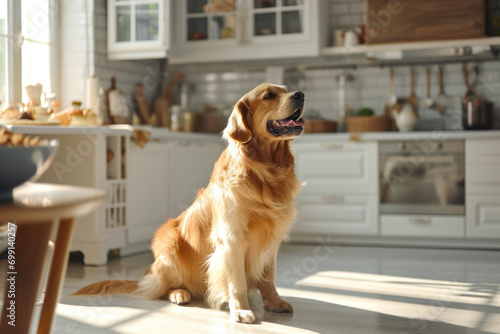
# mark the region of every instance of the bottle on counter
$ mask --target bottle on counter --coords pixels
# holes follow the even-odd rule
[[[183,124],[184,126],[184,117],[185,109],[181,107],[183,106],[177,105],[173,105],[171,108],[171,130],[174,131],[178,132],[179,131],[183,131],[184,129]]]

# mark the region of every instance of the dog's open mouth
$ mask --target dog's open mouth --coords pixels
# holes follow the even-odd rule
[[[270,120],[268,123],[268,131],[273,135],[277,137],[284,135],[300,135],[303,131],[303,127],[305,123],[304,119],[301,116],[302,108],[297,108],[293,114],[286,118],[281,120]]]

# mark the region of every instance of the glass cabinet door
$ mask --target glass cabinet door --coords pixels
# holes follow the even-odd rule
[[[131,5],[121,5],[116,7],[116,42],[131,42]]]
[[[185,34],[186,32],[185,40],[190,41],[217,40],[228,39],[236,39],[236,23],[237,0],[186,0],[185,5],[186,25]]]
[[[160,7],[159,0],[150,1],[144,0],[115,0],[116,11],[115,34],[115,38],[116,42],[154,41],[159,41],[160,29],[159,25],[160,19]]]
[[[253,6],[251,10],[253,27],[252,32],[253,36],[271,36],[293,34],[300,34],[304,32],[304,0],[252,0]]]
[[[154,41],[159,39],[159,3],[151,3],[149,4],[141,4],[135,6],[135,12],[136,28],[135,35],[137,41]]]

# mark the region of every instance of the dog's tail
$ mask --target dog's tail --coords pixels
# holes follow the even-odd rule
[[[138,285],[138,281],[134,281],[126,280],[122,281],[120,280],[109,280],[105,281],[97,282],[84,287],[71,295],[99,295],[122,294],[128,294],[132,293],[137,289]]]

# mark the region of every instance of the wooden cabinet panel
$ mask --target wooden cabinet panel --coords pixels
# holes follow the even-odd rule
[[[485,37],[485,22],[484,1],[472,0],[434,0],[404,1],[368,0],[367,21],[367,40],[368,44],[403,42],[438,40],[481,37]]]
[[[468,196],[466,200],[466,223],[467,225],[466,234],[468,238],[500,238],[500,196]]]
[[[465,237],[465,220],[463,216],[431,216],[409,215],[382,215],[380,220],[381,224],[381,236],[421,237],[430,237],[461,238]]]

